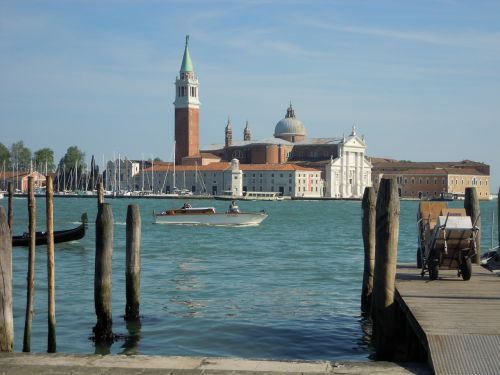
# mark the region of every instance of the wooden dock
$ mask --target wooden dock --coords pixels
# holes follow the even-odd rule
[[[472,278],[468,281],[463,281],[457,274],[457,270],[439,270],[439,280],[430,281],[427,275],[421,279],[420,270],[413,265],[399,265],[397,269],[395,301],[400,307],[427,353],[428,363],[436,374],[500,374],[500,277],[474,264]]]

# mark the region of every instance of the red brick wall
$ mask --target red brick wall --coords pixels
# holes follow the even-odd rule
[[[176,151],[175,160],[176,158],[176,164],[182,164],[182,158],[188,156],[194,156],[199,154],[199,109],[195,108],[175,108],[175,129]]]

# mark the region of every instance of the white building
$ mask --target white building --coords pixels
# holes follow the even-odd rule
[[[338,145],[338,155],[335,159],[332,155],[329,163],[325,167],[325,177],[326,183],[325,196],[335,198],[362,198],[365,187],[371,186],[371,164],[365,155],[366,145],[364,138],[358,136],[354,126],[352,132],[349,137],[343,139]]]
[[[230,163],[226,162],[213,163],[202,166],[183,165],[175,167],[175,175],[173,163],[155,163],[153,167],[148,168],[143,172],[136,175],[136,185],[142,186],[142,176],[145,180],[144,185],[153,187],[154,193],[172,193],[177,190],[187,190],[196,195],[202,194],[219,195],[229,191],[235,196],[241,196],[244,191],[280,192],[283,196],[298,197],[321,197],[323,193],[323,182],[321,178],[321,170],[289,164],[240,164],[237,159],[233,159]]]

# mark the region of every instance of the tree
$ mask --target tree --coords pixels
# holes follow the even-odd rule
[[[31,150],[24,145],[23,141],[19,141],[12,144],[10,152],[11,156],[11,166],[16,166],[20,170],[28,170],[30,166],[31,162],[32,154]]]
[[[75,168],[76,165],[80,170],[86,166],[84,161],[85,157],[85,153],[83,151],[79,150],[77,146],[70,146],[67,151],[63,158],[59,161],[59,166],[65,165],[67,170],[69,168]]]
[[[85,157],[85,153],[83,151],[79,150],[77,146],[70,146],[67,150],[66,154],[61,159],[59,163],[59,173],[61,174],[65,172],[64,180],[66,181],[66,186],[62,187],[65,189],[69,188],[70,189],[78,190],[82,186],[81,177],[82,177],[84,168],[86,168],[86,165],[84,161]],[[74,173],[76,169],[78,172]],[[74,178],[77,177],[78,181]]]
[[[4,144],[0,143],[0,164],[2,167],[3,169],[4,162],[6,167],[9,167],[10,156],[10,152],[9,150]]]
[[[45,167],[49,173],[53,171],[55,167],[54,162],[54,153],[52,149],[48,148],[43,148],[34,152],[35,165],[40,169],[44,171],[45,171]]]

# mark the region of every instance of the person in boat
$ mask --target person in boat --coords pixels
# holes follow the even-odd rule
[[[233,200],[232,200],[230,205],[229,208],[229,212],[232,213],[239,213],[240,211],[239,212],[239,207],[237,206],[235,201]]]
[[[189,209],[193,207],[188,203],[186,201],[182,207],[182,209]]]

